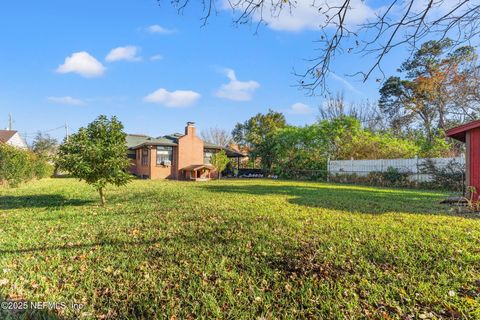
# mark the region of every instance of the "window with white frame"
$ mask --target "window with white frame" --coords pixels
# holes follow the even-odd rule
[[[169,146],[157,146],[156,157],[156,164],[159,165],[171,165],[173,161],[173,147]]]

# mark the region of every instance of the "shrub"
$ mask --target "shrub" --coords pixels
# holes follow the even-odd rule
[[[422,183],[425,187],[443,189],[447,189],[455,191],[464,191],[465,166],[459,163],[454,160],[450,160],[445,166],[441,167],[437,166],[432,159],[428,159],[419,165],[419,169],[421,173],[425,174],[429,174],[431,176],[431,180],[427,182]]]
[[[16,186],[23,181],[29,176],[29,154],[25,151],[15,148],[6,144],[0,144],[0,180],[2,183],[6,183],[11,186]]]
[[[0,144],[0,183],[7,184],[12,187],[18,186],[21,183],[31,180],[35,178],[40,179],[51,175],[53,171],[52,166],[44,159],[27,150],[24,150],[13,147],[6,144]]]
[[[388,167],[386,172],[382,172],[383,179],[390,185],[399,186],[405,185],[408,184],[408,179],[409,173],[405,172],[401,172],[399,169],[392,167]]]
[[[329,180],[330,182],[341,183],[355,183],[360,182],[360,177],[355,173],[336,173],[329,176]]]
[[[39,179],[45,178],[53,176],[54,172],[54,166],[47,161],[48,160],[43,157],[41,157],[37,156],[34,160],[33,165],[33,173],[36,178]]]
[[[395,168],[389,167],[386,172],[378,171],[374,171],[364,175],[360,175],[355,173],[338,173],[329,176],[329,182],[350,183],[367,185],[378,186],[391,186],[412,187],[414,183],[408,179],[410,173],[406,172],[402,172]]]

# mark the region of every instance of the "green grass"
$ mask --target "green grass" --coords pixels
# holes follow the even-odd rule
[[[106,208],[98,207],[96,192],[86,184],[69,179],[49,179],[25,185],[17,189],[0,189],[0,298],[19,301],[77,302],[85,305],[80,309],[36,310],[36,317],[74,319],[228,318],[232,319],[323,318],[480,318],[480,220],[477,215],[454,215],[437,202],[446,196],[438,192],[387,189],[316,183],[259,180],[217,181],[198,183],[167,181],[134,181],[126,187],[108,189]],[[3,311],[2,319],[11,313]],[[26,317],[30,313],[14,313]]]

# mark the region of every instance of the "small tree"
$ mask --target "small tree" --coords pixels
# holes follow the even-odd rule
[[[59,148],[58,162],[59,168],[66,170],[73,176],[94,186],[99,193],[102,206],[105,204],[105,197],[104,190],[107,184],[112,184],[118,186],[127,184],[131,177],[126,171],[131,164],[127,156],[126,135],[123,131],[123,124],[114,116],[109,119],[102,114],[85,128],[80,128],[78,132],[69,136]]]
[[[229,160],[224,150],[221,150],[221,151],[213,155],[211,159],[211,163],[216,169],[218,173],[218,177],[220,180],[221,176],[221,173],[226,167],[229,161]]]
[[[44,134],[40,132],[38,132],[35,137],[32,146],[32,151],[39,156],[50,160],[53,159],[58,147],[58,143],[56,139],[52,137],[48,134]]]

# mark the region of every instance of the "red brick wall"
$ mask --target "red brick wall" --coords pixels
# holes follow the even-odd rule
[[[132,173],[138,176],[146,176],[152,179],[163,179],[167,178],[172,179],[184,179],[184,173],[182,172],[182,168],[192,165],[204,164],[204,143],[200,138],[196,136],[196,130],[194,125],[188,125],[185,129],[185,136],[178,138],[178,147],[173,147],[173,161],[170,167],[161,166],[156,164],[156,147],[154,146],[148,147],[148,152],[149,158],[147,167],[142,165],[142,149],[136,149],[136,159],[132,160],[132,166],[130,170]],[[216,177],[216,172],[212,172],[212,177]]]
[[[136,159],[132,160],[132,165],[130,168],[130,172],[140,177],[144,177],[145,176],[151,179],[175,179],[178,177],[176,176],[177,170],[176,161],[177,157],[175,156],[176,152],[175,146],[173,151],[174,157],[172,165],[167,167],[168,166],[158,165],[156,163],[156,146],[149,146],[148,149],[148,155],[149,159],[146,165],[142,165],[142,149],[136,149]]]
[[[136,152],[136,159],[133,160],[134,166],[132,166],[132,168],[131,172],[139,177],[146,176],[150,177],[150,168],[147,164],[147,166],[143,166],[142,163],[142,149],[137,149]],[[150,158],[150,154],[149,152],[149,156]]]
[[[150,165],[151,169],[151,173],[150,178],[153,179],[177,179],[177,162],[176,151],[177,147],[173,147],[173,158],[172,165],[170,166],[156,165],[156,148],[154,145],[151,150]]]
[[[184,175],[181,169],[190,165],[203,164],[203,155],[204,145],[202,140],[196,136],[196,131],[194,125],[186,126],[185,132],[185,136],[178,139],[178,153],[177,151],[178,166],[177,170],[179,179],[184,179]]]

